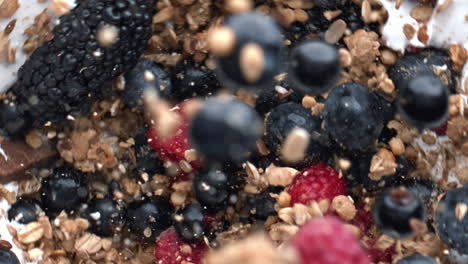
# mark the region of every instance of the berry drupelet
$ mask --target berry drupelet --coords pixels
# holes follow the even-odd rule
[[[231,162],[238,163],[245,161],[249,153],[255,149],[257,139],[261,136],[262,130],[262,121],[258,114],[251,107],[240,101],[228,98],[216,98],[207,100],[202,108],[193,118],[190,130],[190,135],[191,141],[195,149],[201,153],[207,160],[225,163]]]
[[[140,132],[134,137],[135,141],[134,149],[136,161],[137,171],[139,177],[142,173],[146,173],[150,176],[157,174],[164,174],[165,169],[164,168],[163,163],[156,152],[151,148],[147,141],[146,132],[142,131],[144,132]]]
[[[281,33],[278,27],[271,17],[262,14],[257,12],[251,12],[229,17],[224,25],[211,33],[209,39],[209,43],[212,53],[218,58],[217,68],[217,72],[219,79],[223,84],[232,89],[245,88],[253,89],[267,87],[273,83],[273,78],[280,70],[283,41]]]
[[[468,254],[468,217],[465,216],[468,203],[468,186],[466,185],[461,188],[447,191],[444,197],[440,200],[436,210],[435,219],[435,225],[437,233],[442,240],[451,248],[462,254]]]
[[[176,231],[182,239],[189,243],[198,243],[202,241],[204,236],[206,227],[205,228],[204,217],[201,206],[197,204],[190,204],[176,213],[174,217],[174,227]]]
[[[325,103],[324,114],[324,124],[325,130],[330,134],[332,138],[345,148],[352,149],[363,149],[368,147],[376,141],[382,131],[384,119],[382,112],[382,101],[366,87],[356,83],[345,83],[335,87],[330,93]]]
[[[399,187],[390,189],[382,193],[378,198],[374,207],[373,213],[374,215],[374,221],[381,232],[396,238],[405,238],[415,233],[411,225],[410,221],[415,220],[425,222],[425,209],[423,203],[415,194],[404,187]]]
[[[278,155],[280,154],[282,145],[290,132],[295,128],[301,128],[308,132],[311,137],[307,151],[306,162],[312,161],[318,158],[321,154],[323,147],[318,143],[319,141],[324,142],[321,138],[321,122],[320,118],[311,114],[311,111],[305,108],[300,104],[292,102],[288,102],[275,107],[268,115],[265,122],[265,129],[266,133],[264,137],[265,143],[269,150]]]
[[[161,233],[161,234],[156,242],[154,252],[156,260],[156,263],[167,264],[184,264],[188,263],[195,264],[202,264],[202,259],[208,252],[208,248],[206,244],[202,242],[195,244],[188,243],[184,242],[174,229],[175,228],[170,228]]]
[[[105,198],[101,199],[96,198],[90,201],[86,210],[84,216],[90,223],[90,230],[94,233],[100,236],[106,237],[111,236],[120,229],[123,224],[123,207],[110,197]]]
[[[209,210],[213,210],[214,211],[222,209],[228,206],[235,196],[235,193],[238,187],[234,179],[236,176],[227,174],[219,169],[215,166],[212,166],[201,171],[194,176],[193,181],[194,195],[198,202],[204,207]]]
[[[397,102],[399,112],[404,119],[411,124],[420,129],[429,128],[436,128],[443,124],[447,120],[449,111],[449,92],[447,88],[434,73],[427,72],[416,76],[410,80],[402,87],[400,87]]]
[[[294,84],[293,88],[297,91],[304,94],[321,94],[331,89],[338,78],[341,70],[340,64],[340,60],[337,49],[333,46],[325,42],[317,41],[308,41],[300,44],[292,50],[289,74]]]
[[[7,212],[9,221],[14,221],[23,224],[27,224],[36,221],[43,212],[39,202],[36,199],[28,197],[19,197],[15,203],[11,207]]]
[[[151,34],[151,28],[154,0],[121,0],[117,1],[99,0],[83,0],[68,14],[61,17],[60,22],[53,30],[54,38],[35,50],[18,72],[18,83],[13,88],[12,92],[16,98],[15,104],[20,114],[19,118],[33,122],[33,126],[41,126],[48,122],[61,124],[66,121],[69,116],[76,117],[87,113],[93,103],[98,99],[101,87],[103,83],[112,79],[126,70],[131,69],[146,47],[147,42]],[[111,45],[106,45],[98,41],[100,31],[110,29],[117,31],[118,35]],[[10,131],[8,132],[21,133],[25,131]]]
[[[143,56],[134,67],[123,75],[123,77],[118,79],[118,85],[121,90],[120,94],[128,106],[132,108],[143,106],[143,99],[142,97],[146,89],[155,89],[163,98],[168,98],[172,90],[172,84],[169,73],[159,64]]]
[[[126,212],[125,218],[128,229],[142,241],[151,242],[155,240],[160,233],[172,225],[172,219],[173,207],[166,198],[160,196],[150,197],[145,197],[140,200],[134,201],[128,205]]]
[[[88,197],[88,191],[85,179],[85,175],[78,171],[67,167],[63,167],[61,168],[56,168],[50,176],[42,180],[42,184],[40,190],[41,199],[44,210],[48,213],[59,213],[63,210],[71,212],[81,204],[81,203],[86,201]]]
[[[269,216],[273,216],[277,214],[275,209],[276,199],[272,197],[271,192],[267,190],[266,191],[253,195],[248,198],[248,206],[250,210],[250,215],[254,218],[260,220],[266,220]]]
[[[14,252],[8,249],[0,248],[0,263],[5,264],[21,264]]]
[[[414,254],[416,255],[409,256],[402,259],[397,262],[397,264],[437,264],[437,263],[435,259],[431,257],[418,254]]]

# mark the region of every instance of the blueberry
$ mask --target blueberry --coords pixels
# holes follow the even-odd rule
[[[407,237],[415,233],[410,224],[411,219],[418,220],[425,223],[425,209],[422,202],[415,194],[404,187],[399,187],[390,189],[384,192],[378,197],[373,209],[374,219],[376,224],[380,231],[383,233],[398,239]]]
[[[275,22],[269,17],[257,12],[250,12],[233,16],[228,18],[224,26],[233,35],[230,41],[234,43],[222,43],[223,45],[232,46],[230,52],[223,54],[217,54],[218,63],[217,71],[219,79],[225,86],[233,89],[237,89],[242,87],[251,89],[269,87],[273,82],[273,78],[280,70],[283,41],[280,30]],[[218,45],[220,42],[216,42],[212,45]]]
[[[437,264],[437,263],[435,259],[431,257],[418,254],[414,254],[416,255],[409,256],[402,259],[397,262],[397,264]]]
[[[145,90],[148,89],[156,89],[162,97],[169,97],[173,88],[171,83],[170,76],[163,68],[162,66],[149,59],[142,57],[132,69],[124,74],[123,78],[119,80],[124,89],[120,93],[126,104],[131,108],[143,106],[143,101],[142,97]]]
[[[330,134],[332,138],[345,148],[352,149],[363,149],[368,147],[376,141],[382,131],[384,119],[381,102],[376,95],[370,92],[368,88],[356,83],[345,83],[334,88],[329,94],[325,103],[324,114],[324,126],[326,131]]]
[[[36,221],[43,212],[39,202],[35,199],[28,197],[19,197],[15,203],[11,207],[8,211],[8,220],[18,222],[22,224],[27,224]]]
[[[448,119],[449,97],[449,91],[433,73],[424,73],[414,77],[406,83],[406,85],[400,88],[397,102],[398,104],[398,110],[403,118],[410,123],[420,129],[429,128],[436,128],[443,124]]]
[[[155,240],[160,233],[172,225],[172,219],[173,207],[166,198],[159,196],[153,197],[145,197],[141,200],[135,201],[129,204],[127,209],[125,219],[130,232],[134,234],[143,241],[152,242]]]
[[[173,71],[171,77],[173,87],[172,96],[173,97],[180,101],[186,99],[198,96],[205,96],[216,91],[220,88],[220,84],[214,72],[206,67],[201,65],[198,65],[192,62],[185,61],[181,64]]]
[[[90,230],[94,233],[100,236],[106,237],[111,236],[117,231],[119,231],[123,223],[123,207],[111,198],[107,197],[102,199],[95,198],[89,202],[84,216],[90,223]]]
[[[325,42],[317,41],[308,41],[300,44],[293,49],[291,56],[291,60],[289,74],[295,85],[293,87],[297,91],[306,94],[321,94],[331,89],[334,84],[337,80],[341,72],[340,60],[337,49],[333,46]]]
[[[190,133],[193,146],[207,159],[211,161],[228,162],[242,162],[248,157],[248,153],[255,149],[256,143],[262,132],[262,121],[256,112],[249,106],[238,100],[218,98],[208,100],[199,112],[195,114],[191,124]]]
[[[0,101],[0,136],[10,136],[14,137],[21,136],[28,128],[30,123],[26,116],[22,115],[15,105],[9,104],[5,104]]]
[[[227,207],[232,201],[238,186],[233,182],[232,175],[228,175],[224,172],[220,170],[215,166],[211,166],[206,168],[195,175],[193,179],[193,185],[195,197],[200,204],[209,210],[216,211]]]
[[[165,170],[163,163],[156,152],[150,147],[147,140],[146,131],[143,131],[134,136],[135,143],[134,147],[137,169],[138,175],[139,177],[142,173],[146,173],[150,176],[157,174],[164,174]]]
[[[187,242],[196,244],[202,241],[205,233],[204,217],[201,206],[197,204],[191,204],[178,211],[174,217],[174,227],[177,233]]]
[[[468,186],[466,185],[461,188],[447,191],[444,197],[440,200],[436,210],[435,219],[435,224],[436,230],[441,240],[442,240],[451,248],[463,254],[468,254],[468,217],[459,213],[461,208],[466,208],[468,201]]]
[[[323,148],[320,144],[316,143],[321,140],[321,122],[320,118],[311,114],[311,111],[305,108],[300,104],[292,102],[288,102],[275,107],[268,115],[265,122],[265,130],[266,132],[264,138],[265,143],[269,150],[278,155],[280,155],[282,144],[290,132],[295,128],[303,128],[310,134],[312,139],[307,150],[307,161],[311,161],[319,157]]]
[[[265,191],[258,194],[253,195],[248,198],[248,205],[250,210],[250,214],[253,218],[261,220],[266,220],[269,216],[273,216],[277,214],[275,209],[276,199],[272,197],[270,192],[269,191]]]
[[[42,204],[46,212],[54,213],[58,213],[63,210],[71,213],[80,203],[85,202],[88,196],[88,192],[84,177],[86,176],[80,172],[68,167],[56,168],[50,176],[43,179],[40,191]]]
[[[413,192],[416,197],[417,197],[426,204],[426,208],[428,209],[432,206],[432,202],[436,200],[439,191],[436,183],[425,180],[421,180],[412,178],[410,179],[405,180],[400,184],[406,187],[409,191]]]
[[[5,264],[20,264],[20,262],[15,254],[15,253],[10,250],[0,248],[0,263]]]

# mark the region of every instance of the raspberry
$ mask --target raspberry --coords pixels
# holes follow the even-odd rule
[[[170,161],[178,163],[183,160],[185,160],[185,152],[192,148],[189,142],[189,117],[184,112],[185,107],[189,101],[185,101],[173,109],[179,116],[182,122],[180,123],[178,128],[175,131],[174,135],[169,138],[164,139],[159,136],[157,132],[154,128],[149,131],[147,135],[148,142],[153,149],[158,153],[161,160],[166,161]],[[196,161],[189,162],[193,169],[198,169],[201,165],[197,159]]]
[[[203,242],[196,244],[187,244],[179,237],[174,229],[170,228],[162,233],[156,243],[155,248],[155,256],[158,264],[179,264],[186,263],[197,264],[201,263],[201,260],[207,251],[208,250],[207,246]]]
[[[323,218],[315,219],[304,225],[292,239],[291,244],[298,252],[303,264],[368,264],[369,260],[365,252],[361,247],[358,241],[350,230],[342,223],[334,217],[325,217]]]
[[[308,168],[301,172],[294,180],[291,186],[289,187],[288,192],[291,196],[291,201],[292,205],[297,203],[308,204],[312,201],[319,201],[324,199],[328,199],[331,201],[335,196],[342,195],[346,195],[346,186],[344,178],[340,178],[337,172],[333,169],[323,164],[319,164]]]

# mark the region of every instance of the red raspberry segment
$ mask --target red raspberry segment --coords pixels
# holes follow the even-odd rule
[[[365,252],[361,247],[358,241],[350,230],[340,221],[333,217],[325,217],[312,220],[301,228],[297,234],[291,240],[292,245],[298,252],[303,264],[368,264],[369,260]]]
[[[193,244],[187,244],[179,237],[174,229],[170,228],[162,233],[156,243],[155,248],[155,255],[157,264],[183,264],[187,263],[196,264],[200,264],[203,257],[206,253],[208,249],[204,242],[195,245]]]
[[[293,205],[297,203],[308,204],[313,201],[319,202],[320,200],[327,199],[332,200],[335,196],[342,195],[346,195],[346,187],[344,177],[340,178],[337,172],[333,169],[323,164],[319,164],[308,168],[301,172],[294,180],[291,186],[289,187],[288,192],[291,196],[291,204]]]

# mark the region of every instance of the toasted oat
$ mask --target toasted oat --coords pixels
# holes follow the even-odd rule
[[[85,233],[84,235],[79,238],[75,241],[75,248],[78,252],[82,252],[88,254],[94,254],[101,250],[102,246],[101,238],[93,234],[89,233]]]
[[[347,67],[351,66],[352,62],[352,57],[350,53],[347,49],[341,48],[339,49],[340,61],[341,66],[346,68]]]
[[[394,137],[389,141],[389,145],[391,150],[394,155],[401,155],[405,153],[405,146],[403,142],[400,138],[396,137]]]
[[[333,44],[339,41],[343,36],[346,30],[347,26],[346,22],[341,19],[339,19],[334,22],[333,22],[325,33],[324,37],[326,42]]]
[[[333,209],[343,220],[348,221],[352,220],[355,216],[357,212],[356,207],[355,209],[354,202],[348,197],[343,195],[339,195],[339,196],[334,197],[331,204],[331,209]]]
[[[404,34],[408,40],[411,40],[414,36],[416,32],[416,31],[413,26],[409,24],[405,24],[403,27],[403,30]]]
[[[397,166],[396,162],[395,157],[392,152],[386,149],[382,148],[373,156],[371,161],[369,177],[373,180],[378,181],[384,176],[390,175],[395,173]]]
[[[65,0],[53,0],[50,4],[49,8],[57,15],[60,16],[62,16],[69,13],[72,8],[73,8],[72,3],[71,1]]]
[[[302,101],[302,105],[306,108],[310,109],[317,103],[315,98],[312,96],[307,95],[303,97]]]
[[[381,51],[381,55],[380,58],[383,64],[387,65],[391,65],[395,64],[398,58],[395,52],[389,49],[385,49]]]
[[[419,22],[428,22],[431,17],[433,12],[433,8],[429,6],[425,6],[417,5],[411,10],[410,15],[411,17],[415,19]]]
[[[18,241],[24,244],[28,244],[33,243],[39,240],[43,237],[44,233],[44,229],[42,225],[37,222],[33,222],[26,225],[23,230],[22,230],[17,233],[17,237]]]
[[[342,14],[343,11],[341,10],[331,10],[329,11],[325,11],[323,14],[323,15],[327,20],[331,21],[337,17],[341,14]]]
[[[295,177],[299,172],[299,171],[293,168],[287,167],[278,167],[272,164],[265,170],[265,177],[268,182],[270,185],[279,186],[287,186],[291,184]]]
[[[3,19],[12,17],[20,6],[18,0],[0,0],[0,18],[4,18]]]

